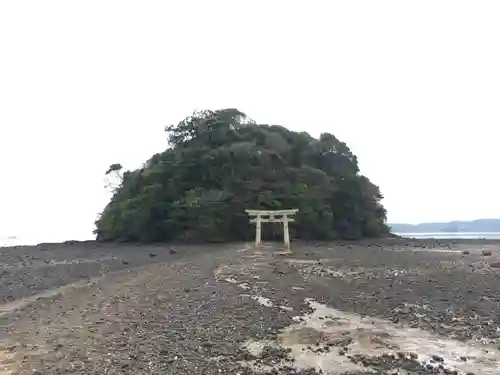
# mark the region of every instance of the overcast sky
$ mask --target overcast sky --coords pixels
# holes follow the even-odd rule
[[[46,240],[90,237],[96,215],[108,201],[102,177],[110,163],[119,162],[130,169],[138,166],[153,154],[166,148],[165,125],[176,123],[195,109],[237,107],[258,122],[284,125],[295,130],[305,130],[316,136],[327,130],[346,142],[359,158],[362,172],[382,188],[390,222],[413,222],[500,217],[499,179],[500,143],[500,1],[488,1],[352,1],[215,1],[38,1],[0,1],[0,235],[35,235]]]

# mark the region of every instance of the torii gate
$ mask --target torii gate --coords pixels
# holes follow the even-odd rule
[[[283,223],[284,243],[289,251],[290,249],[289,222],[294,222],[294,218],[288,216],[293,216],[299,211],[298,209],[280,210],[248,210],[247,208],[246,213],[251,217],[250,222],[252,223],[256,223],[256,228],[255,245],[258,246],[261,242],[261,223],[272,222],[279,222]]]

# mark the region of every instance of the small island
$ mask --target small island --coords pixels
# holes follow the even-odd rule
[[[170,147],[161,153],[154,155],[138,170],[121,172],[121,164],[111,164],[107,174],[119,174],[119,183],[114,189],[113,197],[96,222],[97,239],[103,241],[145,242],[170,241],[223,242],[250,240],[255,233],[244,209],[269,210],[299,209],[296,221],[290,229],[292,238],[324,240],[387,236],[386,211],[381,203],[382,195],[378,187],[359,172],[358,160],[345,143],[328,133],[323,133],[317,140],[305,132],[293,132],[282,126],[257,124],[237,109],[209,110],[194,113],[175,126],[168,126],[166,130]],[[270,225],[263,228],[262,239],[284,238],[280,225]]]

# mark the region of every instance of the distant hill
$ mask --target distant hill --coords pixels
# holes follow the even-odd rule
[[[396,233],[428,233],[451,232],[500,232],[500,219],[477,219],[479,220],[467,221],[453,221],[441,223],[402,224],[398,223],[388,224],[391,229],[391,232]]]

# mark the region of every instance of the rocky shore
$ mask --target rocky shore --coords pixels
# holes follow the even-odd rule
[[[0,249],[0,375],[29,374],[349,374],[419,374],[500,374],[500,241],[462,240],[449,241],[389,239],[377,241],[320,243],[293,243],[293,254],[285,254],[278,244],[255,249],[251,244],[232,244],[201,246],[173,245],[150,246],[85,243],[50,244]]]

